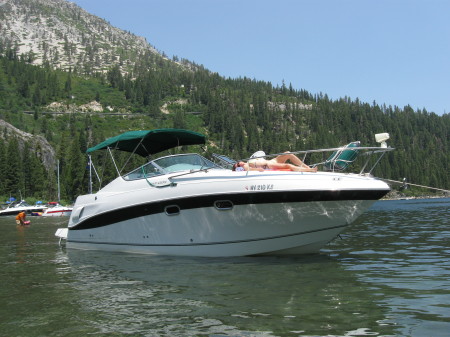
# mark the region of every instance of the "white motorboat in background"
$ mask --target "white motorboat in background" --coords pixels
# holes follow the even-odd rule
[[[42,216],[47,217],[49,216],[54,217],[69,216],[72,212],[72,207],[64,206],[63,206],[57,202],[50,202],[47,204],[48,208],[42,213]]]
[[[23,200],[19,200],[10,203],[6,209],[0,210],[0,216],[15,215],[16,215],[23,211],[30,215],[33,213],[42,212],[47,208],[45,205],[39,204],[34,205],[30,205],[26,202]]]
[[[121,175],[96,193],[80,196],[76,199],[67,229],[58,229],[56,236],[66,239],[67,248],[92,249],[168,255],[220,257],[234,256],[315,253],[340,233],[375,202],[389,192],[390,188],[386,183],[363,171],[367,165],[357,174],[336,172],[335,167],[342,168],[348,164],[347,158],[353,159],[355,153],[383,154],[393,148],[381,147],[361,147],[355,142],[340,148],[295,152],[305,154],[326,151],[334,152],[328,161],[321,163],[326,171],[312,172],[270,171],[233,171],[225,167],[233,161],[224,156],[214,156],[225,163],[221,166],[196,153],[165,156],[155,159],[127,174]],[[88,150],[88,154],[97,150],[114,149],[136,153],[145,157],[177,146],[205,144],[205,136],[194,132],[176,129],[161,129],[148,131],[131,131],[112,138]]]

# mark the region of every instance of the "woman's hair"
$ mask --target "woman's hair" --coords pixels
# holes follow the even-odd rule
[[[242,162],[237,162],[234,165],[233,163],[232,170],[233,171],[243,171],[245,170],[243,166],[245,164]],[[242,163],[242,167],[241,164],[241,163]]]

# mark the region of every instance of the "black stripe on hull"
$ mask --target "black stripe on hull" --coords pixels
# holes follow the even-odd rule
[[[257,238],[253,239],[239,240],[216,242],[198,243],[176,244],[150,244],[128,243],[101,242],[78,240],[69,240],[70,242],[77,243],[83,243],[105,245],[135,246],[144,247],[190,247],[197,246],[220,245],[228,244],[245,243],[256,242],[277,239],[303,235],[320,232],[341,228],[344,228],[348,226],[347,224],[337,226],[320,229],[301,232],[283,235],[279,235],[270,237]]]
[[[339,201],[348,200],[378,200],[390,191],[388,190],[339,190],[335,191],[298,191],[250,192],[235,194],[219,194],[188,197],[146,203],[119,209],[115,209],[107,212],[92,216],[72,227],[68,230],[78,230],[89,229],[106,226],[115,223],[153,214],[164,213],[165,206],[177,205],[181,211],[190,209],[210,207],[214,207],[214,202],[218,200],[229,200],[235,205],[264,204],[302,202]]]

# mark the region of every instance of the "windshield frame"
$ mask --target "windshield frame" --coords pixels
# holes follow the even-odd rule
[[[187,154],[179,154],[166,156],[155,159],[122,176],[123,180],[131,181],[150,178],[167,174],[189,171],[194,172],[214,168],[224,169],[220,166],[219,166],[210,160],[196,153],[189,153]]]

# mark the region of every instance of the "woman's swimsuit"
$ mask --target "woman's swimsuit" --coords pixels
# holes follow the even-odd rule
[[[266,160],[263,158],[259,158],[255,159],[252,159],[248,161],[248,163],[249,167],[256,168],[261,168],[266,170],[270,168],[269,167],[267,164],[268,160]]]

